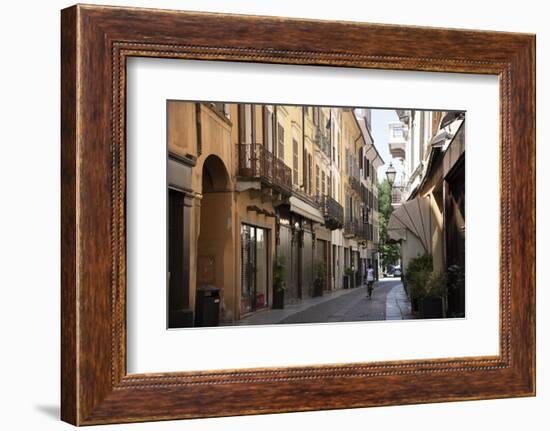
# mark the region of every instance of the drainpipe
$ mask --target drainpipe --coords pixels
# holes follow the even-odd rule
[[[302,111],[302,157],[303,161],[302,166],[303,171],[302,174],[302,188],[305,194],[307,187],[305,181],[305,175],[304,175],[307,170],[306,150],[305,149],[305,117],[304,106],[301,107]]]
[[[274,107],[273,126],[272,124],[273,130],[273,135],[274,139],[273,146],[273,153],[277,158],[278,156],[278,130],[277,109],[277,105],[273,105]]]
[[[330,152],[329,150],[330,157],[330,161],[329,165],[330,169],[330,184],[331,184],[328,195],[332,198],[332,189],[334,185],[333,182],[333,160],[334,156],[333,152],[332,139],[333,138],[332,133],[333,129],[332,124],[332,108],[330,108],[329,113],[329,126],[330,124],[329,134],[330,140],[329,138]]]
[[[201,155],[202,153],[202,137],[201,116],[201,104],[199,103],[195,103],[196,123],[196,145],[197,157]]]

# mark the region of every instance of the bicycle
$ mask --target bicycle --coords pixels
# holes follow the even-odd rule
[[[366,296],[370,299],[372,299],[372,294],[374,286],[374,281],[368,281],[367,284],[367,292],[368,296]]]

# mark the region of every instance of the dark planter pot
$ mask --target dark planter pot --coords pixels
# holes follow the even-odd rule
[[[349,277],[346,275],[344,275],[343,278],[343,288],[345,289],[349,289],[350,285],[349,287]]]
[[[316,297],[323,296],[323,284],[322,280],[316,279],[314,283],[313,296]]]
[[[420,301],[417,297],[413,297],[411,300],[411,309],[413,313],[418,313],[420,310]]]
[[[350,283],[351,285],[350,286],[351,288],[355,288],[356,286],[355,282],[355,278],[354,276],[350,276],[351,283]]]
[[[403,276],[401,279],[403,286],[404,289],[407,295],[409,296],[408,285],[405,279],[404,278]]]
[[[422,299],[422,318],[442,318],[443,316],[442,299],[437,297],[426,297]]]
[[[273,301],[272,308],[275,309],[284,309],[284,290],[279,290],[275,289],[273,293]]]

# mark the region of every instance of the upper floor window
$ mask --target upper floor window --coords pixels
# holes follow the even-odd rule
[[[366,224],[369,220],[368,218],[369,210],[367,206],[365,205],[363,205],[361,209],[362,209],[362,222]]]
[[[307,189],[309,194],[311,195],[312,193],[312,180],[313,182],[312,176],[313,174],[312,169],[313,164],[312,157],[311,153],[307,155],[308,161],[308,165],[307,169],[308,173],[308,178]]]
[[[352,210],[353,206],[353,200],[352,196],[348,193],[346,193],[345,196],[345,216],[348,221],[353,221],[353,214]]]
[[[336,135],[336,142],[334,147],[334,151],[335,155],[334,159],[337,167],[339,168],[340,164],[340,155],[338,149],[339,151],[340,139],[340,132],[337,132]]]
[[[403,136],[403,127],[401,126],[394,126],[392,129],[392,131],[393,137],[398,138],[402,138]]]
[[[317,107],[313,107],[313,121],[314,125],[319,126],[319,108]]]
[[[275,116],[274,111],[266,106],[263,106],[263,139],[264,145],[270,152],[274,152],[275,132]]]
[[[224,103],[215,102],[211,102],[210,105],[214,110],[228,119],[230,119],[230,114],[228,104]]]
[[[316,165],[316,180],[315,178],[316,186],[316,194],[317,196],[320,195],[320,170],[319,165]]]
[[[239,104],[239,139],[242,144],[251,144],[255,143],[256,137],[255,111],[255,105],[247,104]]]
[[[280,159],[284,160],[284,130],[283,126],[279,123],[277,125],[277,143],[278,141],[277,150],[277,157]]]
[[[298,149],[298,144],[297,140],[293,139],[293,172],[294,184],[298,185],[299,183],[299,175],[298,166],[299,162]]]

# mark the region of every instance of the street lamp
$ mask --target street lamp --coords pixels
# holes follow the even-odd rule
[[[396,175],[396,170],[393,166],[391,161],[390,160],[390,164],[386,172],[386,177],[391,188],[392,187],[393,187]]]

